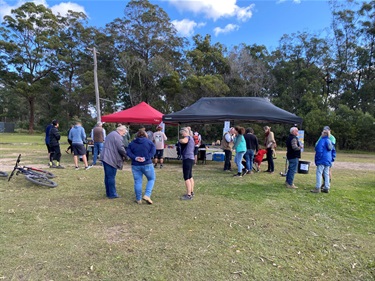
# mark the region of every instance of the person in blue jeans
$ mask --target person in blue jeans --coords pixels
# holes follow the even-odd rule
[[[134,182],[134,190],[136,199],[136,203],[142,204],[142,199],[149,204],[153,204],[153,201],[151,200],[151,196],[155,181],[156,177],[152,160],[156,152],[156,148],[153,142],[148,139],[147,133],[143,130],[139,130],[136,135],[136,137],[129,145],[126,150],[128,156],[132,162],[132,170]],[[142,189],[143,175],[147,178],[147,182],[143,198],[142,196]]]
[[[110,199],[118,198],[119,197],[116,190],[116,181],[115,181],[117,170],[121,170],[123,167],[123,163],[126,158],[126,154],[125,149],[123,146],[123,137],[127,132],[126,126],[118,126],[117,129],[109,134],[108,135],[101,154],[101,160],[103,164],[104,172],[104,182],[106,190],[106,196]]]
[[[324,186],[322,191],[325,193],[329,193],[330,186],[330,182],[329,177],[330,179],[329,171],[332,164],[332,151],[336,152],[333,144],[329,137],[330,135],[330,131],[326,129],[322,133],[321,137],[318,141],[315,147],[315,154],[316,176],[316,184],[315,189],[311,190],[311,192],[316,193],[320,193],[322,184],[321,185],[322,179],[322,174],[324,178]]]
[[[93,140],[94,144],[94,149],[93,160],[92,165],[96,165],[97,159],[99,154],[100,155],[101,153],[103,148],[103,144],[105,140],[106,136],[106,132],[104,128],[101,126],[103,125],[102,122],[98,122],[91,132],[91,139]]]
[[[246,142],[244,136],[245,132],[245,128],[237,126],[233,129],[235,129],[235,133],[234,144],[233,148],[235,149],[236,153],[234,160],[237,166],[237,174],[232,175],[235,177],[242,177],[243,173],[242,174],[244,167],[242,164],[242,159],[246,151]],[[244,174],[248,173],[247,172],[247,169],[246,169]]]
[[[293,127],[290,129],[290,133],[288,137],[286,142],[287,150],[287,159],[289,163],[288,168],[288,170],[286,176],[286,181],[285,183],[287,188],[295,189],[299,188],[298,187],[294,185],[294,177],[298,167],[299,159],[301,156],[301,148],[300,144],[298,140],[298,129],[297,127]]]
[[[251,128],[247,128],[244,136],[246,143],[246,147],[247,149],[245,154],[244,157],[246,161],[246,169],[243,174],[243,175],[252,173],[253,162],[254,160],[254,156],[257,152],[259,148],[258,140],[256,136],[254,134],[254,130]]]

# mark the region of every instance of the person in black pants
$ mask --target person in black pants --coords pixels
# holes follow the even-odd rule
[[[221,143],[221,147],[223,150],[225,154],[224,171],[231,171],[231,167],[232,151],[234,144],[233,139],[234,129],[233,127],[229,129],[229,131],[224,134]]]
[[[273,158],[274,150],[276,146],[276,142],[274,138],[274,134],[275,133],[271,132],[271,127],[267,126],[266,126],[263,128],[265,133],[265,146],[267,150],[267,156],[268,168],[266,172],[273,173],[274,171],[274,163]]]
[[[50,158],[50,162],[49,164],[50,168],[57,168],[61,169],[65,168],[60,165],[61,154],[59,141],[60,139],[60,135],[58,130],[59,124],[57,120],[53,120],[52,123],[53,126],[50,131],[49,135],[50,139],[49,146],[51,151]],[[56,162],[56,164],[53,163],[54,159]]]

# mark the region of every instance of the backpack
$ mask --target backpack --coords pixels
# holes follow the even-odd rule
[[[197,145],[199,144],[199,135],[195,135],[193,136],[194,142],[194,144]]]

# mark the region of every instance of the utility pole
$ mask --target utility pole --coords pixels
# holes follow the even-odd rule
[[[97,59],[96,54],[99,52],[96,52],[96,48],[95,47],[92,49],[88,49],[93,52],[94,66],[94,82],[96,101],[97,118],[97,122],[99,122],[101,121],[101,117],[100,102],[98,85],[97,70]]]

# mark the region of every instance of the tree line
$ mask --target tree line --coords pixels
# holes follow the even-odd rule
[[[88,26],[86,14],[71,11],[65,16],[53,14],[51,10],[42,5],[27,2],[4,17],[0,31],[0,116],[2,121],[15,122],[18,127],[28,129],[30,133],[42,129],[53,119],[59,119],[63,128],[67,128],[73,119],[78,116],[84,123],[93,124],[92,112],[95,108],[93,60],[92,47],[98,50],[98,75],[102,114],[112,113],[115,109],[125,109],[144,101],[164,113],[178,111],[204,97],[247,96],[268,98],[274,104],[303,118],[306,145],[313,145],[325,124],[331,127],[338,141],[337,145],[339,149],[375,150],[375,130],[375,1],[357,3],[336,1],[331,1],[332,19],[329,35],[323,38],[317,34],[303,32],[283,35],[276,50],[270,51],[264,46],[241,44],[230,49],[220,43],[212,43],[210,35],[195,35],[190,43],[187,39],[178,35],[167,14],[162,8],[145,0],[133,0],[126,5],[123,17],[115,19],[102,28]],[[213,125],[204,125],[204,132],[216,136],[220,130]],[[275,127],[285,136],[285,127]]]

